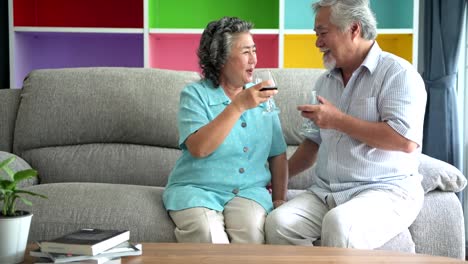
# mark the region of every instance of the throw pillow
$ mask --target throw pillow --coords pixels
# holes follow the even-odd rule
[[[465,177],[462,172],[452,165],[443,161],[433,158],[424,154],[420,154],[420,159],[419,173],[423,175],[422,185],[425,193],[427,193],[433,190],[438,189],[445,191],[459,192],[463,190],[467,183],[467,179]]]

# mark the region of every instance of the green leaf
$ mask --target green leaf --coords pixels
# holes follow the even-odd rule
[[[47,198],[46,196],[29,191],[17,189],[17,183],[37,176],[37,171],[33,169],[29,169],[15,172],[7,166],[16,158],[14,156],[0,162],[0,172],[3,171],[7,173],[11,178],[11,180],[2,179],[3,172],[0,176],[0,188],[1,214],[5,216],[15,216],[16,212],[16,203],[18,198],[27,205],[31,206],[32,202],[21,196],[26,195],[37,196],[43,198]]]
[[[32,202],[27,199],[23,197],[19,197],[21,196],[17,197],[25,204],[29,206],[32,206]]]
[[[4,190],[14,190],[15,186],[16,188],[16,183],[14,181],[6,180],[0,180],[0,188]]]
[[[37,171],[33,169],[26,169],[28,170],[23,170],[15,173],[13,178],[15,179],[13,180],[17,183],[23,180],[30,179],[28,178],[33,178],[37,176]]]
[[[47,196],[40,194],[24,190],[16,190],[16,193],[21,193],[28,194],[32,196],[36,196],[47,199]]]
[[[16,157],[14,156],[11,157],[1,162],[0,163],[0,169],[4,169],[4,167],[6,167],[15,160]]]
[[[14,176],[14,171],[11,169],[10,169],[8,165],[14,161],[16,157],[13,156],[1,162],[0,163],[0,169],[7,173],[8,177],[9,176],[12,180]]]
[[[4,167],[3,170],[9,175],[12,180],[14,177],[15,172],[11,169],[8,167]]]

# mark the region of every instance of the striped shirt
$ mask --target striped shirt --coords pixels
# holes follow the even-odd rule
[[[426,98],[426,92],[423,80],[411,64],[401,58],[383,51],[376,41],[362,64],[353,73],[348,83],[344,86],[340,70],[334,69],[323,74],[316,83],[317,94],[325,98],[343,112],[360,119],[373,122],[385,122],[404,137],[419,144],[419,148],[412,153],[385,150],[372,147],[349,136],[339,131],[330,129],[321,129],[318,133],[306,135],[311,140],[320,144],[315,171],[316,177],[310,190],[319,196],[324,202],[327,195],[332,195],[338,205],[347,201],[360,192],[370,189],[385,189],[394,191],[406,197],[421,187],[422,176],[418,173],[419,162],[417,156],[421,150]]]

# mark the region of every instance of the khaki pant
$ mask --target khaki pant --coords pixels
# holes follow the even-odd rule
[[[264,225],[267,213],[264,208],[254,201],[244,198],[236,197],[225,205],[223,213],[221,212],[201,207],[192,208],[178,211],[168,211],[171,217],[176,226],[175,231],[175,235],[178,242],[185,242],[225,244],[230,243],[247,243],[264,244]]]

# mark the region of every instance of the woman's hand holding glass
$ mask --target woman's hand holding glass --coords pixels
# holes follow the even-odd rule
[[[258,83],[248,89],[245,89],[238,94],[233,100],[232,103],[242,112],[249,109],[254,108],[263,103],[268,101],[270,97],[276,94],[278,92],[275,90],[265,90],[265,87],[270,87],[274,82],[267,80]]]

